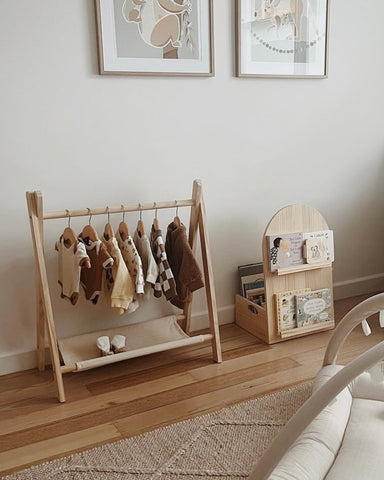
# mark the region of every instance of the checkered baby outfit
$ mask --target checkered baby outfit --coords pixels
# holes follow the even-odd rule
[[[155,229],[152,224],[150,241],[152,252],[159,268],[159,275],[154,286],[154,296],[159,297],[164,294],[167,300],[170,300],[177,295],[176,289],[176,285],[173,274],[169,265],[162,236],[162,233],[160,229]]]

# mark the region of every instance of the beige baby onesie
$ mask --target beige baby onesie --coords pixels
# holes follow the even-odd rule
[[[85,246],[87,252],[91,262],[91,269],[82,269],[80,279],[86,295],[86,298],[96,304],[100,296],[102,285],[102,275],[104,269],[113,264],[113,260],[108,252],[106,247],[100,239],[93,242],[89,241]],[[80,241],[81,237],[79,237]]]
[[[135,291],[135,287],[132,280],[115,237],[113,237],[108,240],[102,239],[105,245],[114,262],[113,263],[112,267],[106,269],[106,286],[110,296],[112,309],[118,313],[121,314],[128,310],[130,303],[132,302]]]
[[[56,242],[55,247],[58,252],[58,281],[61,286],[61,298],[69,298],[74,306],[77,302],[79,294],[81,264],[83,264],[85,260],[89,260],[84,244],[79,242],[73,243],[67,247],[64,242],[63,236]]]

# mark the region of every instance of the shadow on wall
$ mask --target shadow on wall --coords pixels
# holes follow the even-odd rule
[[[384,235],[384,206],[383,195],[384,173],[384,160],[378,173],[374,168],[370,169],[366,163],[350,182],[349,197],[340,198],[335,194],[336,201],[329,212],[330,224],[335,231],[335,260],[334,277],[335,281],[343,281],[378,274],[384,274],[384,257],[381,246]],[[342,220],[337,224],[332,221],[332,215]],[[344,183],[343,191],[348,191],[348,187]],[[363,185],[370,185],[369,189],[363,189]]]
[[[18,257],[9,255],[7,259],[2,259],[1,277],[3,279],[0,291],[1,314],[0,321],[0,354],[13,350],[24,350],[26,347],[35,346],[35,304],[36,306],[34,285],[35,279],[35,270],[33,257]]]
[[[86,2],[87,14],[88,12],[87,19],[88,20],[84,26],[84,31],[88,32],[89,47],[90,49],[88,57],[90,62],[89,69],[89,73],[92,75],[98,75],[99,73],[98,55],[97,50],[96,18],[95,7],[94,2]]]

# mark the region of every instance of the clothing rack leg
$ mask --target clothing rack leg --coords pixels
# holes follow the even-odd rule
[[[65,396],[62,374],[60,364],[60,360],[54,323],[53,318],[53,314],[49,291],[48,281],[45,263],[43,247],[43,239],[40,226],[41,222],[39,215],[42,211],[42,197],[40,192],[27,192],[27,202],[32,236],[37,267],[39,289],[41,293],[40,297],[43,309],[45,322],[47,327],[50,349],[53,372],[58,392],[58,398],[60,402],[65,402]],[[38,317],[37,323],[39,328],[41,328],[41,322]],[[42,333],[39,329],[39,336],[42,337]]]
[[[39,371],[45,371],[45,320],[41,287],[41,284],[39,280],[38,272],[36,269],[36,329],[37,351],[37,364]],[[36,213],[39,232],[40,237],[43,238],[43,211],[42,200],[41,195],[36,195],[35,199]]]
[[[193,251],[196,249],[197,233],[197,229],[199,229],[200,236],[201,250],[205,283],[206,296],[211,335],[213,335],[212,342],[213,357],[216,362],[221,363],[222,357],[216,299],[213,278],[213,272],[210,251],[209,241],[206,223],[206,215],[201,182],[196,179],[193,184],[193,192],[192,197],[194,201],[194,207],[192,207],[191,212],[189,235],[189,242]],[[190,319],[190,310],[187,310],[187,318]],[[191,304],[187,307],[190,309]]]
[[[204,202],[202,197],[200,204],[199,228],[203,263],[205,276],[207,302],[210,324],[210,329],[213,336],[212,341],[213,357],[216,362],[221,363],[222,361],[222,356],[220,340],[219,327],[216,298],[213,279],[213,272],[209,246],[209,240],[206,225],[206,216]]]
[[[191,206],[190,218],[189,227],[189,235],[188,240],[192,250],[195,254],[196,246],[196,242],[199,217],[199,205],[200,197],[199,192],[201,192],[201,184],[199,180],[194,180],[193,185],[192,198],[193,202],[193,206]],[[188,334],[190,333],[191,311],[192,303],[192,295],[191,297],[191,301],[185,304],[183,311],[184,319],[181,325],[185,332]]]

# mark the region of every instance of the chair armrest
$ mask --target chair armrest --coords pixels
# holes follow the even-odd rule
[[[334,364],[336,363],[338,353],[351,331],[365,319],[370,316],[383,310],[384,310],[384,293],[380,293],[369,298],[363,301],[349,311],[337,325],[330,339],[324,356],[323,366]]]
[[[289,421],[274,440],[263,456],[258,462],[248,478],[248,480],[267,480],[284,455],[300,435],[317,416],[343,389],[347,387],[352,380],[384,358],[384,340],[378,344],[372,347],[347,365],[338,372],[323,385],[309,398]]]

